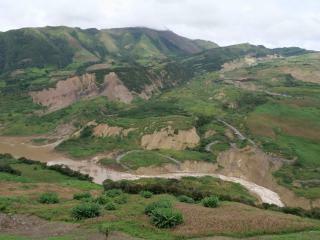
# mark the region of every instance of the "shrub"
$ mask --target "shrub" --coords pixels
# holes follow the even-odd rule
[[[123,204],[127,203],[128,199],[127,201],[127,196],[123,194],[119,196],[114,198],[114,202],[118,204]]]
[[[92,194],[91,196],[90,192],[84,192],[80,193],[77,193],[73,195],[73,199],[77,200],[88,199],[92,198]]]
[[[109,202],[105,205],[105,209],[108,210],[116,210],[116,206],[113,202]]]
[[[95,203],[84,203],[82,204],[77,206],[72,209],[72,217],[78,220],[87,218],[91,218],[99,216],[101,213],[99,205]]]
[[[14,175],[20,176],[21,174],[22,173],[18,170],[14,169],[8,164],[0,164],[0,172],[4,172]]]
[[[183,217],[181,213],[181,212],[176,211],[171,208],[155,208],[151,213],[151,221],[156,227],[161,228],[171,228],[183,222]]]
[[[213,208],[218,207],[219,203],[219,201],[218,197],[214,196],[209,196],[211,197],[207,197],[202,200],[202,204],[204,207],[208,207]]]
[[[151,198],[153,195],[153,193],[149,191],[141,191],[140,194],[142,197],[147,198]]]
[[[170,208],[172,207],[172,203],[168,200],[166,199],[162,199],[156,202],[153,202],[146,206],[145,210],[145,214],[150,215],[151,215],[152,211],[158,208]]]
[[[120,195],[124,193],[123,192],[121,189],[109,189],[111,190],[107,190],[104,194],[107,196],[112,198]]]
[[[111,200],[108,196],[102,195],[101,195],[95,199],[95,202],[102,205],[109,203]]]
[[[75,171],[69,168],[68,166],[64,165],[53,165],[51,166],[46,166],[45,168],[56,171],[62,174],[70,177],[74,177],[80,180],[91,181],[94,179],[87,174],[83,174],[77,171]]]
[[[59,199],[57,193],[53,192],[46,192],[48,193],[44,193],[41,195],[40,196],[38,200],[40,203],[49,204],[54,204],[59,202]]]
[[[185,195],[180,195],[179,197],[178,195],[178,199],[180,202],[191,203],[195,203],[194,199]]]

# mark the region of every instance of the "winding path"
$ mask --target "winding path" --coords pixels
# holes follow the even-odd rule
[[[253,145],[255,145],[254,141],[253,141],[250,139],[246,137],[235,127],[221,119],[217,119],[218,121],[222,123],[234,132],[234,133],[238,138],[238,139],[242,140],[246,140],[250,142]]]
[[[220,142],[217,140],[214,141],[210,143],[205,146],[205,151],[210,152],[212,152],[211,147],[216,144]]]

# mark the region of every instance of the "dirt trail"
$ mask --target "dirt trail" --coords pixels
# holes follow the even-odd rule
[[[211,149],[212,146],[220,142],[216,140],[210,143],[205,146],[205,151],[209,152],[213,151]]]
[[[217,120],[222,123],[234,132],[235,135],[241,140],[247,140],[253,145],[255,145],[254,141],[253,141],[250,139],[246,137],[236,128],[223,120],[219,119]]]

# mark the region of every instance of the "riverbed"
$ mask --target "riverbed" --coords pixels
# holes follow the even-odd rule
[[[90,175],[95,183],[101,184],[105,179],[118,180],[124,179],[131,180],[142,178],[158,177],[161,178],[175,178],[177,179],[186,176],[193,176],[197,177],[206,176],[212,176],[227,181],[238,183],[260,198],[262,202],[273,204],[280,206],[284,206],[278,194],[271,190],[240,178],[230,177],[219,174],[212,173],[190,172],[179,172],[151,175],[139,175],[126,172],[115,171],[115,170],[101,166],[98,162],[99,158],[95,158],[83,160],[75,160],[67,157],[61,153],[54,150],[56,143],[49,144],[42,146],[36,146],[32,144],[32,137],[0,137],[0,153],[9,153],[15,157],[24,157],[38,161],[45,162],[49,165],[62,164],[66,165],[72,169]]]

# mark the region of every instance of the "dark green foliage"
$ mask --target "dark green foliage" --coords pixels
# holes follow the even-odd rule
[[[109,202],[107,203],[106,203],[104,207],[105,209],[110,211],[115,210],[116,210],[116,206],[113,202]]]
[[[158,178],[138,180],[134,181],[124,180],[119,181],[105,180],[103,184],[105,189],[110,189],[115,188],[122,189],[124,192],[137,194],[143,191],[150,191],[155,194],[168,193],[178,196],[181,195],[185,195],[192,198],[196,200],[200,200],[213,194],[217,195],[221,200],[241,202],[247,204],[254,205],[254,198],[249,195],[242,187],[235,185],[231,188],[229,193],[225,191],[225,187],[220,192],[219,188],[219,180],[215,180],[210,177],[197,178],[189,177],[185,177],[179,180],[175,179],[164,179]],[[211,187],[207,187],[211,184],[215,184]],[[232,184],[230,183],[224,183],[227,184]],[[218,181],[216,184],[215,181]]]
[[[179,224],[183,223],[183,217],[181,213],[181,212],[174,210],[171,208],[162,208],[161,207],[154,209],[151,213],[151,221],[156,227],[161,228],[172,228]]]
[[[240,98],[237,101],[240,108],[245,111],[249,111],[254,109],[254,108],[267,102],[267,100],[268,100],[266,96],[260,93],[244,92],[246,93],[241,94]]]
[[[59,198],[57,193],[53,192],[46,192],[48,193],[44,193],[41,195],[40,196],[38,200],[41,203],[48,204],[52,204],[59,203]]]
[[[192,203],[190,204],[195,203],[194,199],[185,195],[181,195],[177,197],[180,202],[190,203]]]
[[[0,172],[4,172],[15,175],[20,176],[21,174],[22,173],[18,170],[14,169],[8,164],[4,164],[0,163]]]
[[[90,126],[86,126],[81,132],[80,137],[83,138],[91,137],[92,135],[92,127]]]
[[[83,174],[77,171],[75,171],[69,168],[68,166],[64,165],[51,165],[53,166],[49,166],[45,167],[51,170],[54,170],[61,173],[62,174],[72,177],[74,177],[80,180],[92,181],[92,177],[91,177],[87,174]]]
[[[74,219],[79,220],[87,218],[93,218],[99,216],[100,216],[101,212],[100,207],[98,204],[94,203],[82,203],[82,204],[77,206],[72,209],[72,216]]]
[[[123,191],[120,189],[119,189],[113,188],[115,189],[106,190],[104,193],[105,196],[113,198],[119,196],[123,194]]]
[[[201,201],[203,206],[205,207],[214,208],[218,207],[219,205],[219,198],[215,196],[209,196],[211,197],[207,197],[205,198]]]
[[[110,197],[103,195],[101,195],[97,197],[94,201],[99,204],[103,205],[108,203],[108,202],[112,201]]]
[[[34,165],[39,165],[40,167],[56,171],[62,174],[70,177],[74,177],[80,180],[92,181],[92,177],[91,177],[87,174],[83,174],[77,171],[75,171],[69,168],[68,166],[64,165],[53,165],[49,166],[42,162],[29,159],[22,157],[23,158],[19,158],[18,161],[25,164]]]
[[[2,67],[0,71],[22,68],[35,66],[38,67],[43,67],[47,65],[53,65],[59,67],[63,67],[72,62],[73,51],[66,39],[53,37],[42,33],[40,29],[36,29],[24,28],[26,29],[14,30],[3,33],[0,33],[0,56],[2,56],[0,66]]]
[[[146,215],[151,215],[154,210],[158,208],[172,208],[172,204],[170,200],[166,199],[162,199],[156,202],[153,202],[146,206],[144,211]]]
[[[140,194],[142,197],[147,198],[151,198],[153,195],[153,193],[149,191],[141,191]]]
[[[124,194],[122,194],[113,198],[114,202],[118,204],[123,204],[127,203],[128,199],[126,195]]]
[[[81,193],[77,193],[73,195],[73,199],[77,200],[90,199],[92,198],[92,196],[90,192],[83,192]]]
[[[158,117],[171,115],[175,115],[190,116],[190,114],[189,114],[182,109],[177,105],[177,100],[173,99],[167,100],[169,101],[159,101],[150,99],[149,101],[143,102],[142,102],[135,107],[125,111],[121,111],[119,114],[120,117],[140,118],[153,117]]]

